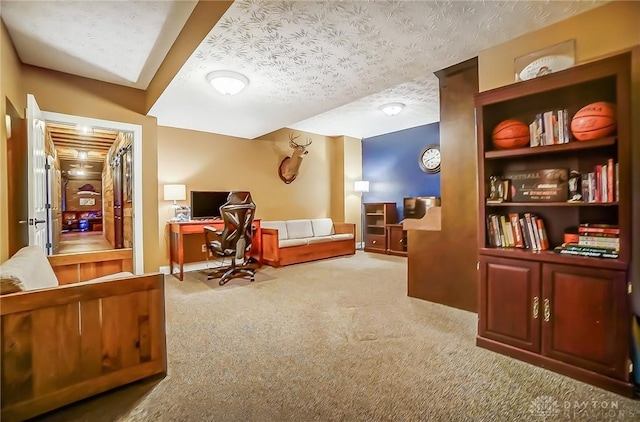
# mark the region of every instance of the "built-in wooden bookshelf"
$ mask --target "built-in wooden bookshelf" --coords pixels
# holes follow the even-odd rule
[[[477,120],[479,217],[478,221],[479,287],[479,318],[477,346],[508,355],[628,396],[633,396],[630,350],[630,295],[629,266],[631,258],[631,170],[630,97],[631,53],[615,56],[478,94],[475,99]],[[610,159],[618,163],[619,194],[614,202],[517,202],[487,203],[489,177],[517,171],[531,171],[545,169],[564,169],[585,173]],[[617,108],[617,127],[615,133],[605,138],[583,141],[571,139],[569,143],[504,150],[494,149],[491,137],[493,128],[504,119],[517,119],[529,124],[537,114],[550,110],[566,109],[570,119],[581,107],[599,101],[614,103]],[[486,217],[492,214],[507,215],[511,213],[534,213],[544,221],[550,246],[549,250],[536,251],[520,248],[497,248],[490,242]],[[619,228],[619,255],[617,259],[595,258],[554,253],[553,248],[563,243],[566,230],[586,223],[606,224]]]

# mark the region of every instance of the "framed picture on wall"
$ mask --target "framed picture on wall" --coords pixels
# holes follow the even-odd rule
[[[130,146],[122,156],[123,164],[122,168],[123,170],[123,198],[125,202],[132,203],[132,152]]]

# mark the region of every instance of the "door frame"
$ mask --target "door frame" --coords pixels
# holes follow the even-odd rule
[[[142,222],[143,210],[142,185],[142,126],[135,124],[78,116],[52,112],[42,111],[45,122],[54,122],[105,128],[126,132],[131,132],[133,136],[133,196],[133,269],[135,274],[144,274],[143,238],[143,226]]]

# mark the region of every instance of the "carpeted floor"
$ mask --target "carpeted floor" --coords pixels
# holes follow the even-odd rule
[[[221,287],[198,272],[187,273],[183,283],[172,277],[166,277],[168,374],[164,379],[137,383],[46,415],[42,421],[443,421],[640,421],[640,403],[531,365],[475,347],[477,315],[406,296],[406,258],[358,252],[354,257],[338,258],[280,268],[262,267],[254,283],[238,278]]]

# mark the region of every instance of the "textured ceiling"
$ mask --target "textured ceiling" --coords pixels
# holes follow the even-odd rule
[[[236,0],[193,53],[151,109],[159,124],[247,138],[255,138],[284,127],[326,135],[346,135],[358,138],[373,136],[439,121],[438,88],[433,72],[476,56],[482,50],[603,4],[597,1],[273,1]],[[157,1],[133,2],[14,2],[2,0],[2,15],[22,61],[27,63],[130,86],[145,87],[193,6],[193,2]],[[206,81],[206,74],[215,70],[235,70],[250,78],[250,84],[241,94],[231,97],[219,95]],[[407,105],[399,116],[384,116],[377,107],[388,102],[401,102]]]
[[[143,89],[147,87],[198,1],[97,1],[93,0],[77,1],[9,1],[1,0],[2,17],[20,58],[24,63],[121,85]]]

